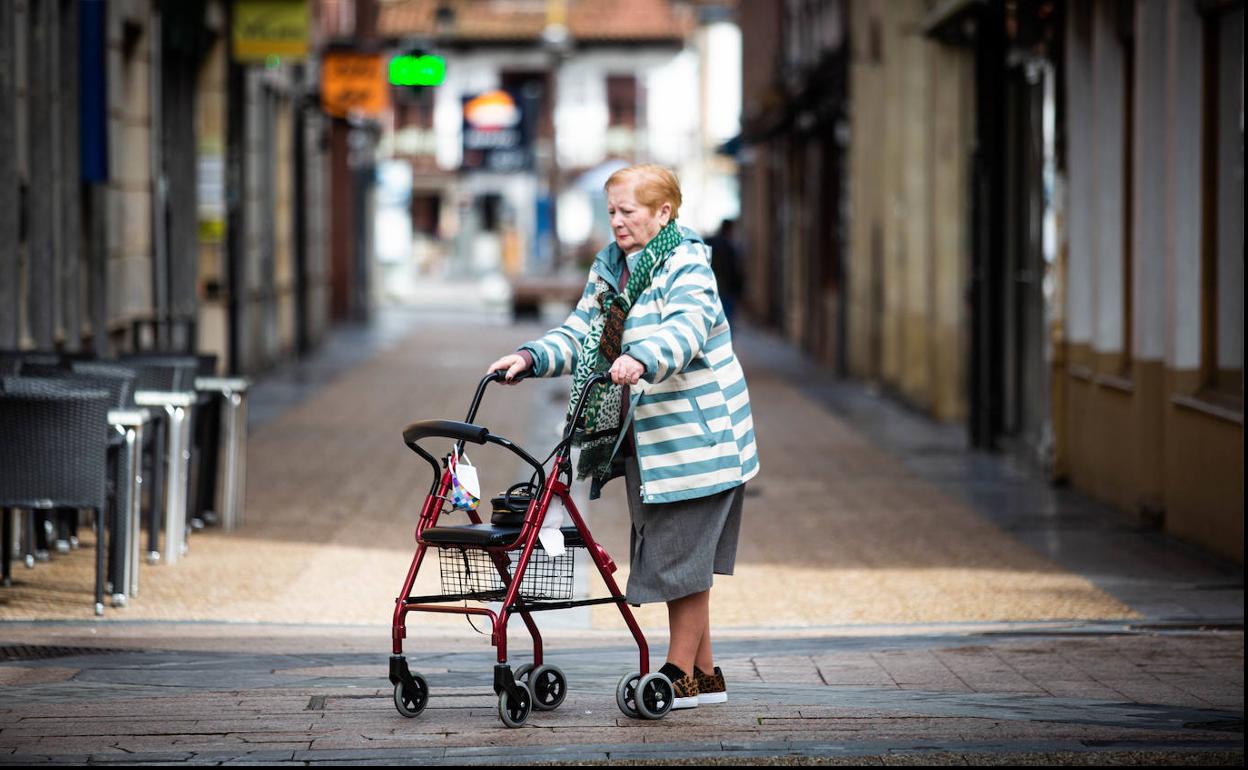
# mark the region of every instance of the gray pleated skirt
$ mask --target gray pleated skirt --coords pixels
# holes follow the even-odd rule
[[[635,456],[625,460],[625,479],[632,526],[630,542],[631,563],[626,592],[628,602],[634,606],[646,603],[669,601],[707,590],[713,585],[713,574],[731,575],[734,569],[744,493],[744,484],[706,497],[668,503],[645,504],[641,501],[639,472]]]

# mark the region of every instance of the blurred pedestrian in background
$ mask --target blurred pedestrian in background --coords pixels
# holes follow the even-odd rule
[[[618,170],[605,183],[611,227],[616,240],[597,254],[581,299],[564,324],[489,365],[489,371],[505,370],[508,380],[529,369],[537,376],[573,375],[573,400],[593,373],[609,370],[613,386],[595,388],[589,396],[579,441],[578,478],[592,477],[591,500],[610,479],[624,475],[632,522],[630,575],[626,594],[630,603],[667,602],[671,638],[666,663],[660,670],[674,683],[674,709],[727,701],[726,685],[712,658],[709,599],[714,574],[733,574],[745,483],[759,471],[745,375],[733,352],[729,327],[712,268],[710,249],[696,233],[675,223],[683,197],[674,173],[660,166],[646,164]]]
[[[730,324],[734,321],[736,304],[742,288],[741,279],[740,257],[736,237],[736,219],[724,219],[716,234],[706,239],[706,244],[711,250],[711,264],[716,280],[719,295],[727,318]]]

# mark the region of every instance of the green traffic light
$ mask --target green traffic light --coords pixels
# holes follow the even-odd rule
[[[421,56],[403,55],[397,56],[391,60],[389,67],[389,82],[394,85],[409,86],[436,86],[442,84],[445,78],[445,60],[441,57],[427,54]]]

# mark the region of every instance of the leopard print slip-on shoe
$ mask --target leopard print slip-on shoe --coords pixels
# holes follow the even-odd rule
[[[707,674],[695,666],[694,673],[698,690],[698,705],[723,703],[727,701],[726,683],[719,666],[713,667],[713,674]]]
[[[699,692],[697,680],[693,675],[685,674],[683,670],[668,662],[659,670],[671,681],[673,688],[673,702],[672,709],[679,709],[692,708],[699,705]]]

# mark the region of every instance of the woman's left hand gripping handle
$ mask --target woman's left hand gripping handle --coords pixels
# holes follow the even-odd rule
[[[519,375],[529,369],[530,365],[528,358],[518,353],[514,353],[503,356],[488,367],[487,373],[504,370],[504,384],[515,384]]]

